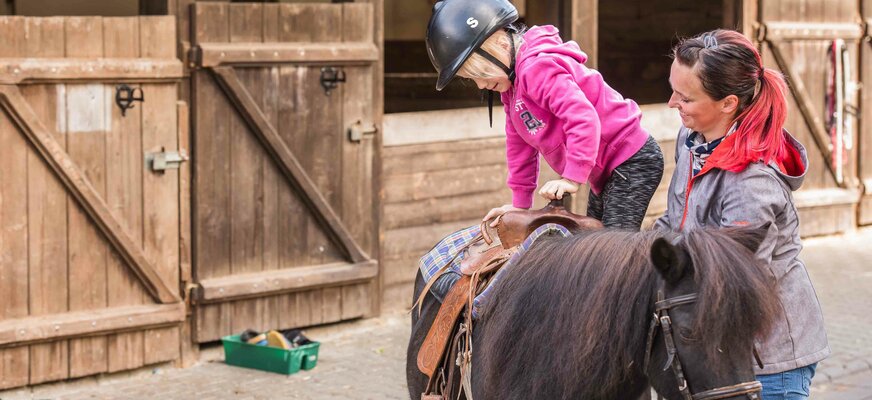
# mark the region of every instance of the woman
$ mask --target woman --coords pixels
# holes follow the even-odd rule
[[[587,57],[575,42],[564,42],[554,26],[539,26],[523,32],[510,25],[519,17],[516,8],[507,0],[444,0],[435,4],[427,32],[428,53],[439,74],[436,90],[441,90],[456,76],[473,80],[480,89],[501,93],[506,115],[507,182],[512,192],[512,203],[492,209],[483,219],[490,220],[508,211],[531,208],[538,181],[540,155],[562,177],[545,183],[538,192],[547,199],[559,199],[566,193],[576,193],[580,184],[590,184],[588,215],[601,220],[605,226],[636,230],[640,228],[651,198],[662,178],[663,158],[657,142],[640,126],[641,113],[638,106],[607,85],[598,71],[585,67]]]
[[[683,124],[677,140],[676,168],[669,187],[667,212],[654,227],[679,231],[703,227],[724,227],[769,224],[769,231],[757,254],[770,268],[778,282],[783,311],[781,319],[773,328],[768,337],[756,343],[764,366],[757,377],[763,384],[762,399],[807,399],[817,363],[830,354],[819,303],[805,267],[798,257],[802,247],[799,235],[799,220],[792,193],[801,186],[808,164],[804,147],[783,129],[787,114],[786,85],[779,72],[763,67],[760,55],[750,41],[737,31],[717,30],[681,42],[675,48],[670,80],[673,92],[668,105],[678,110]]]

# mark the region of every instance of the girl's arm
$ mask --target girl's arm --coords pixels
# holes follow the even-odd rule
[[[547,109],[563,123],[563,129],[566,133],[566,164],[561,176],[577,183],[586,183],[597,158],[600,141],[601,128],[598,113],[566,68],[560,64],[559,59],[546,56],[541,56],[529,61],[529,72],[522,75],[528,94],[535,103]]]
[[[508,170],[508,176],[507,183],[512,192],[512,205],[518,208],[529,209],[532,205],[533,194],[537,186],[537,180],[539,172],[539,162],[538,151],[523,140],[515,131],[511,124],[507,104],[506,139],[506,151]]]

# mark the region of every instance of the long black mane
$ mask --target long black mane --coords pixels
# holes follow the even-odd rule
[[[665,234],[657,231],[633,232],[604,230],[583,233],[567,238],[547,240],[537,244],[514,266],[504,274],[489,303],[493,305],[481,317],[475,344],[476,373],[483,374],[476,381],[486,386],[494,382],[514,382],[510,389],[486,388],[485,392],[507,394],[509,398],[524,398],[525,393],[538,393],[540,398],[599,398],[613,392],[628,381],[640,378],[640,365],[644,356],[646,333],[651,316],[654,292],[661,281],[649,258],[652,242]],[[694,264],[694,278],[699,286],[699,298],[694,326],[692,335],[705,335],[714,344],[704,351],[714,353],[719,346],[751,348],[755,335],[765,332],[778,312],[778,301],[770,271],[758,263],[749,249],[741,244],[750,241],[742,231],[712,230],[686,233],[684,242]]]

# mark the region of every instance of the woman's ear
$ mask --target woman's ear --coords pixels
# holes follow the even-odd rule
[[[731,115],[735,114],[739,107],[739,100],[737,96],[732,94],[725,97],[722,101],[722,112],[726,114]]]

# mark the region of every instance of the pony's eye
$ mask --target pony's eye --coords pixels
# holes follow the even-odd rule
[[[689,342],[694,342],[699,340],[698,338],[694,336],[692,330],[685,328],[680,328],[679,331],[679,336],[680,336],[682,340]]]

